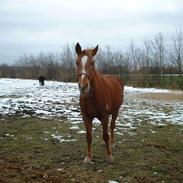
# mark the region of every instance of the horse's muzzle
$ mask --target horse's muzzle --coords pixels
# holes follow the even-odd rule
[[[81,86],[83,85],[79,84],[79,89],[81,94],[84,93],[89,93],[90,88],[88,83],[86,86]]]

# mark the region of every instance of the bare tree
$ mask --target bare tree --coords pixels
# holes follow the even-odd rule
[[[104,70],[104,65],[105,61],[104,54],[103,50],[99,47],[99,49],[96,55],[94,61],[95,59],[95,65],[97,68],[98,69],[102,71]]]
[[[170,51],[170,58],[172,62],[178,70],[179,74],[182,75],[183,69],[183,34],[181,30],[177,30],[176,33],[176,37],[173,37],[172,39],[172,43]]]
[[[115,51],[113,55],[114,55],[114,64],[116,65],[117,69],[115,72],[121,77],[125,77],[123,76],[127,77],[130,71],[130,66],[129,59],[123,55],[122,51],[120,50],[116,51]]]
[[[141,50],[142,54],[141,52],[142,55],[141,60],[142,64],[141,62],[143,69],[144,67],[144,73],[146,74],[150,73],[151,68],[152,64],[151,61],[152,63],[151,52],[151,45],[150,41],[146,40],[143,42],[143,45]]]
[[[111,68],[113,65],[114,60],[113,56],[113,52],[110,46],[107,46],[103,49],[99,49],[99,50],[96,56],[95,60],[97,60],[97,63],[96,64],[99,69],[100,70],[104,73],[112,73],[112,69]]]
[[[62,74],[61,72],[60,74],[62,78],[61,79],[65,81],[70,81],[74,79],[75,77],[76,79],[75,74],[75,50],[74,45],[72,46],[71,47],[68,43],[66,46],[62,48],[62,52],[60,54],[61,64],[62,68],[61,70]]]
[[[61,55],[61,60],[63,67],[68,68],[74,68],[75,66],[75,62],[74,57],[75,59],[74,54],[74,49],[71,48],[69,44],[66,45],[66,46],[62,48],[62,51],[60,57]]]
[[[153,41],[151,41],[152,48],[151,51],[153,58],[153,62],[155,67],[159,68],[161,76],[161,80],[162,79],[163,69],[165,58],[165,47],[164,38],[162,34],[161,33],[157,33],[159,34],[156,34]]]
[[[133,72],[137,72],[138,68],[139,69],[141,58],[141,52],[140,48],[138,48],[135,44],[133,40],[132,40],[130,44],[128,53],[127,53],[130,63],[131,61],[132,67]]]

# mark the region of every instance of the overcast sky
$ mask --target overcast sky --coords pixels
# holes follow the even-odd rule
[[[59,52],[64,45],[68,44],[74,44],[79,41],[83,45],[94,45],[99,44],[99,46],[109,45],[114,49],[125,48],[132,39],[138,43],[142,42],[146,39],[152,39],[157,32],[162,32],[166,39],[170,39],[177,29],[182,28],[183,24],[183,0],[0,0],[0,63],[12,63],[20,56],[26,54],[37,54],[42,51],[45,52]]]

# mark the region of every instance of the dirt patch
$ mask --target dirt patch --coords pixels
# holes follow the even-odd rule
[[[145,99],[158,100],[173,101],[183,101],[183,92],[181,93],[142,93],[134,95],[130,95],[129,98],[134,98]]]
[[[21,182],[36,183],[103,183],[109,183],[109,179],[122,183],[146,183],[169,182],[183,182],[183,169],[182,165],[183,159],[182,153],[183,145],[183,125],[172,125],[158,126],[149,124],[144,121],[135,129],[131,129],[136,135],[131,135],[123,131],[123,135],[116,135],[116,143],[117,147],[113,149],[114,160],[114,164],[108,164],[105,159],[105,148],[100,145],[101,141],[101,126],[95,126],[96,129],[93,132],[93,163],[87,165],[83,164],[83,160],[86,146],[85,134],[78,134],[76,130],[71,130],[68,121],[60,119],[54,119],[24,118],[10,118],[0,121],[0,183],[17,183]],[[75,141],[62,141],[63,139],[67,140],[74,139],[78,139]],[[80,124],[83,131],[85,125]],[[56,140],[55,137],[61,137],[61,139]]]

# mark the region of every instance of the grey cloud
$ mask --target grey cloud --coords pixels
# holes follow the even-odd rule
[[[169,0],[150,0],[150,5],[144,0],[145,6],[142,10],[135,11],[135,6],[129,11],[123,7],[119,7],[119,0],[118,0],[116,4],[111,0],[105,1],[105,7],[100,1],[99,6],[95,5],[95,0],[82,3],[82,0],[75,1],[65,1],[56,0],[52,2],[47,0],[43,1],[29,0],[25,1],[21,0],[16,0],[12,1],[8,0],[2,0],[0,10],[0,36],[0,63],[4,60],[7,62],[13,62],[14,59],[24,54],[32,54],[37,53],[40,51],[58,51],[60,47],[67,43],[72,43],[79,40],[84,44],[93,44],[97,43],[102,45],[109,44],[117,48],[125,46],[132,39],[139,41],[145,39],[151,39],[155,33],[160,32],[170,36],[174,33],[173,31],[182,26],[183,14],[182,10],[183,6],[183,2],[178,0],[176,1],[177,5],[176,10],[163,8],[159,5],[163,5],[167,2],[173,3],[175,1]],[[72,2],[75,4],[72,7]]]

